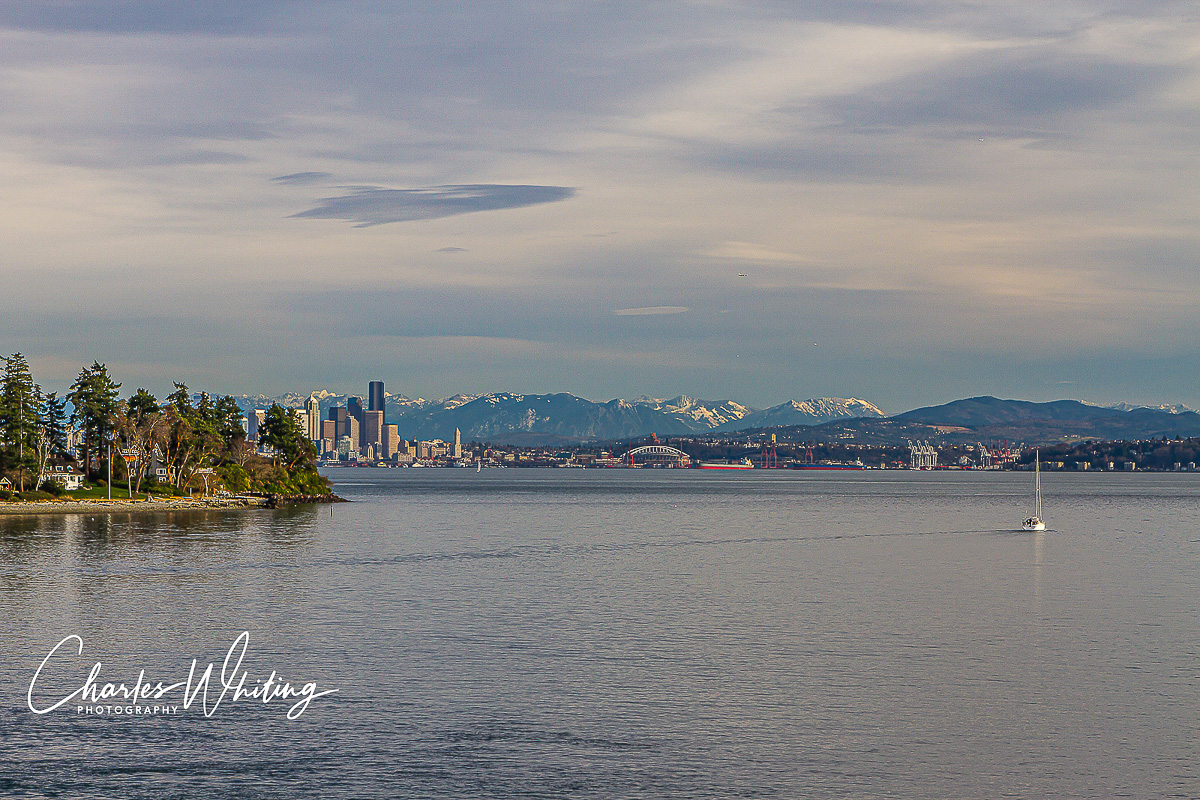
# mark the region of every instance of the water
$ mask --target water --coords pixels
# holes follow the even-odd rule
[[[22,797],[346,797],[795,798],[1200,797],[1200,475],[1047,474],[1044,478],[1048,533],[1015,533],[1031,502],[1032,476],[1021,474],[870,472],[848,473],[426,469],[331,471],[350,504],[269,511],[192,513],[155,517],[0,519],[0,794]],[[45,690],[68,693],[97,659],[106,680],[185,678],[192,659],[220,664],[241,631],[251,633],[245,664],[253,681],[269,673],[338,690],[289,722],[286,704],[227,703],[206,719],[196,706],[174,717],[96,717],[67,708],[36,716],[25,705],[31,677],[52,646],[71,633],[83,637],[83,658],[67,652]]]

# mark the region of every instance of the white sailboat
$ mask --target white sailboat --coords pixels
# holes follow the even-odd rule
[[[1046,526],[1042,519],[1042,504],[1040,474],[1040,458],[1037,450],[1035,450],[1035,498],[1033,515],[1025,520],[1022,524],[1022,529],[1026,531],[1046,531]]]

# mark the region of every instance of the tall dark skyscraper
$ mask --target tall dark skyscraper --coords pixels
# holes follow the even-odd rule
[[[368,410],[384,412],[384,422],[386,422],[385,396],[384,385],[383,381],[369,381],[368,404]]]
[[[328,410],[328,419],[335,423],[334,437],[339,440],[341,436],[347,435],[347,423],[348,411],[345,406],[331,406]]]
[[[360,447],[364,444],[361,437],[364,427],[365,418],[361,397],[353,396],[348,398],[347,402],[348,410],[348,416],[357,421],[359,434],[358,443]]]

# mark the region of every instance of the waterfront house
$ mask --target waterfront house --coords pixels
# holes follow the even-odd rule
[[[42,482],[54,482],[67,491],[74,491],[84,488],[84,476],[78,469],[71,465],[58,464],[52,466],[48,465],[40,477]]]

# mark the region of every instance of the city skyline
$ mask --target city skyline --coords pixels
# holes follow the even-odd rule
[[[45,387],[66,387],[82,365],[101,360],[121,382],[166,395],[173,379],[219,392],[277,394],[305,386],[356,386],[369,373],[423,398],[511,390],[597,397],[728,397],[761,408],[795,397],[860,397],[894,411],[976,395],[1200,406],[1200,331],[1193,318],[1200,293],[1196,114],[1200,15],[1186,3],[948,3],[935,0],[817,4],[674,2],[607,5],[255,2],[0,5],[0,163],[9,211],[1,225],[0,351],[24,353]]]

